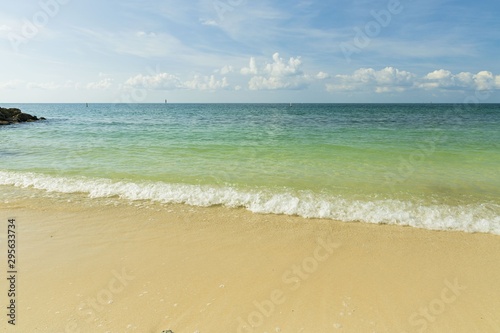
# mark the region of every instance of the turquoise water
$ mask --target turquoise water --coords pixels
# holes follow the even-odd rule
[[[147,200],[165,203],[178,202],[206,206],[219,204],[235,207],[243,207],[256,212],[297,215],[374,223],[390,223],[434,229],[446,229],[500,233],[500,105],[490,104],[474,106],[434,104],[296,104],[291,107],[286,104],[90,104],[88,108],[83,104],[16,104],[2,107],[19,107],[25,112],[49,118],[43,122],[0,127],[2,138],[0,149],[0,187],[6,191],[14,187],[41,189],[49,193],[83,193],[95,199],[118,196],[126,200]]]

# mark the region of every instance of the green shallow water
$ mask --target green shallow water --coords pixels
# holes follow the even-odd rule
[[[40,172],[55,175],[81,175],[114,179],[149,180],[195,184],[226,184],[242,186],[287,187],[335,193],[382,194],[389,196],[395,191],[410,192],[416,194],[451,194],[457,191],[474,196],[497,195],[500,183],[497,174],[500,163],[499,106],[490,105],[471,110],[449,105],[296,105],[291,108],[286,105],[170,105],[92,105],[88,108],[78,105],[31,105],[22,107],[27,111],[48,116],[50,121],[24,127],[2,129],[4,155],[2,169]]]
[[[46,117],[48,121],[0,128],[2,143],[0,151],[1,171],[24,174],[31,173],[55,177],[103,179],[136,183],[157,182],[168,184],[202,185],[217,188],[228,187],[243,191],[258,190],[275,193],[300,192],[346,200],[396,200],[427,205],[500,205],[500,105],[461,106],[438,104],[299,104],[291,106],[282,104],[93,104],[88,107],[77,104],[15,104],[26,112]]]

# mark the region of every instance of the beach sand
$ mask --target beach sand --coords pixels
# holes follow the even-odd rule
[[[245,210],[220,207],[202,208],[182,205],[137,207],[130,205],[93,205],[82,202],[62,202],[49,199],[32,199],[0,205],[2,248],[6,252],[5,239],[7,218],[15,218],[17,225],[18,266],[16,326],[6,325],[6,315],[2,315],[2,325],[10,332],[160,332],[171,329],[174,333],[277,332],[468,332],[500,332],[500,236],[424,230],[408,227],[341,222],[285,216],[254,214]],[[5,289],[0,297],[3,310],[8,301]],[[5,255],[1,267],[6,272]]]

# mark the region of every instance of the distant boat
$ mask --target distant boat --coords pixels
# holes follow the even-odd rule
[[[167,99],[165,99],[165,104],[167,104]]]
[[[292,103],[291,102],[289,106],[292,107]]]

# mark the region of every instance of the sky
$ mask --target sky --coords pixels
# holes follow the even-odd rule
[[[60,0],[14,1],[0,0],[0,103],[153,103],[167,101],[173,103],[237,102],[330,103],[403,103],[407,102],[484,103],[500,102],[500,2],[496,0],[274,0]]]

